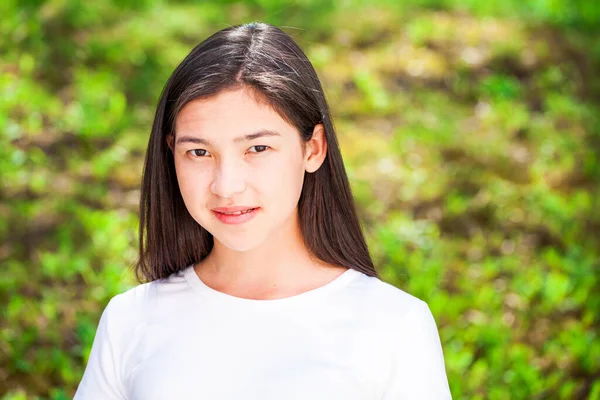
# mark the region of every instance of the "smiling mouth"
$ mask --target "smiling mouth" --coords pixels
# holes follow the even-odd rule
[[[228,215],[240,215],[245,214],[252,211],[256,209],[257,208],[250,208],[250,209],[242,211],[230,212],[223,212],[215,211],[221,214]]]

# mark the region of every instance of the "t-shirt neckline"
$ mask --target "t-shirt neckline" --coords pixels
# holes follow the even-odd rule
[[[186,280],[198,294],[210,297],[214,299],[242,305],[258,307],[262,306],[269,307],[281,306],[305,301],[310,302],[332,291],[345,285],[362,273],[352,268],[348,269],[331,281],[319,287],[291,296],[283,298],[271,299],[249,299],[231,295],[212,288],[205,284],[196,273],[194,269],[194,263],[184,269],[183,274]]]

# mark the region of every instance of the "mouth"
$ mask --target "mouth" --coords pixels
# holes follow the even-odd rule
[[[241,210],[233,212],[223,212],[212,210],[213,215],[222,222],[226,224],[240,224],[249,221],[254,218],[260,209],[260,206],[255,208],[250,208],[245,210]]]
[[[240,215],[245,214],[257,209],[258,207],[256,208],[250,208],[245,210],[232,212],[223,212],[212,210],[215,212],[226,215]]]

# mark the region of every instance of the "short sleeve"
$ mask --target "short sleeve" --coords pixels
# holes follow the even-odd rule
[[[388,384],[383,400],[446,400],[451,398],[444,362],[444,358],[438,330],[433,316],[428,306],[424,301],[418,300],[411,308],[402,320],[395,342],[392,346],[392,350],[394,359]]]
[[[124,329],[121,316],[124,312],[120,300],[123,295],[117,295],[111,299],[105,308],[101,316],[92,346],[88,362],[81,380],[74,396],[74,400],[126,400],[122,377],[123,373],[121,358],[122,353],[120,345],[121,331]]]

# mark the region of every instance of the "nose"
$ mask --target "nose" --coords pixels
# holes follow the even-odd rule
[[[246,173],[244,164],[238,160],[231,159],[227,160],[221,159],[214,171],[214,177],[210,187],[212,193],[220,197],[226,198],[230,198],[239,193],[243,192],[246,187],[245,177]]]

